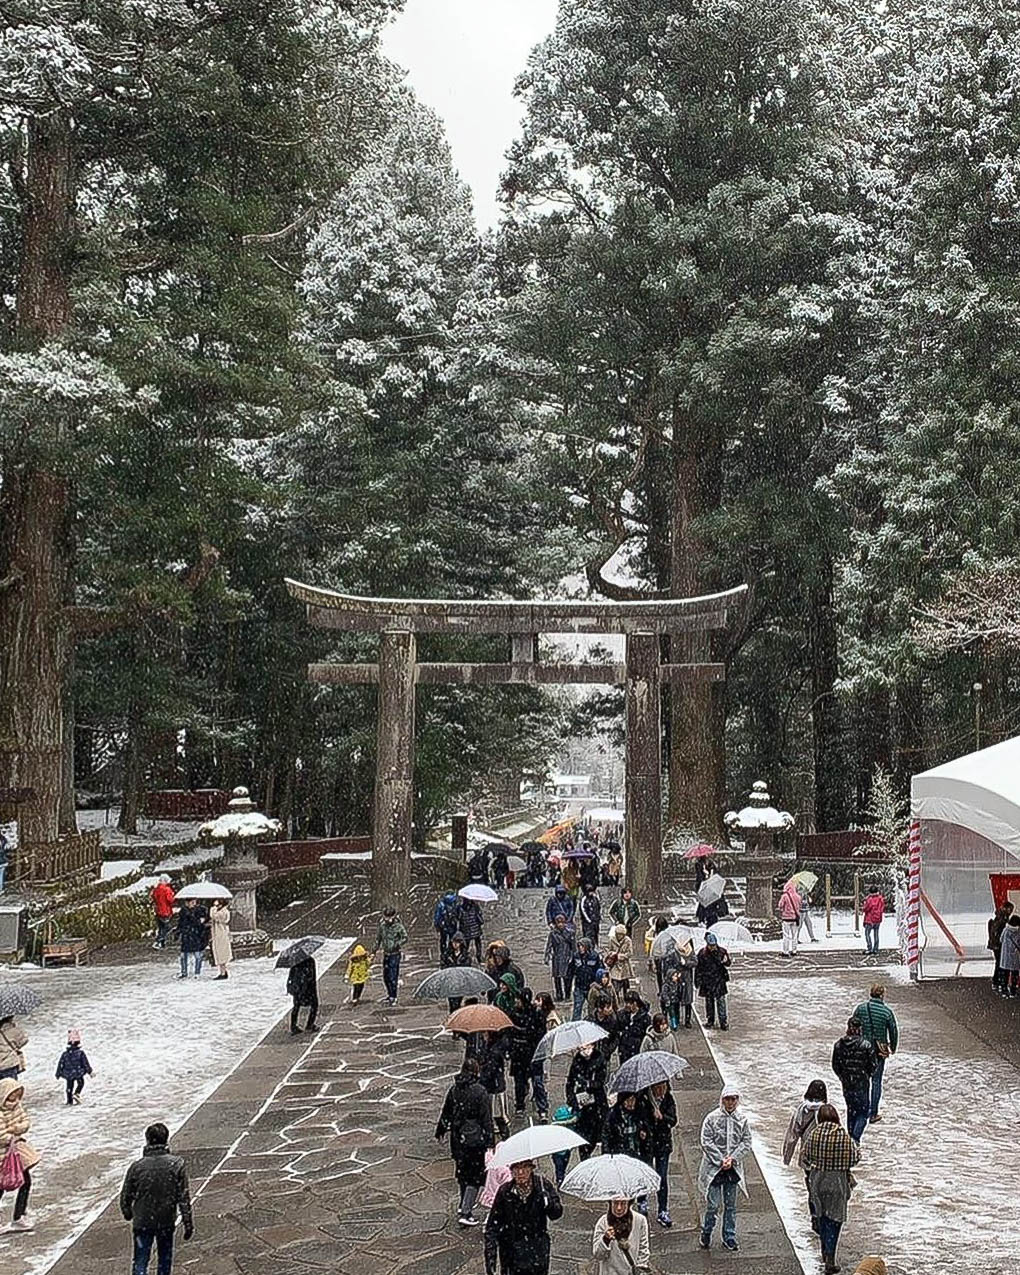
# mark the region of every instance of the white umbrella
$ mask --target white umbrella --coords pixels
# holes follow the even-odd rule
[[[575,1166],[566,1176],[561,1185],[562,1191],[590,1202],[603,1202],[621,1198],[632,1199],[658,1191],[661,1176],[650,1166],[634,1157],[622,1154],[610,1155],[605,1154],[591,1157]]]
[[[232,899],[233,895],[224,885],[211,881],[199,881],[184,887],[176,893],[175,898],[184,900],[193,899],[222,899],[227,900]]]
[[[697,898],[702,905],[707,907],[719,900],[725,892],[726,880],[721,874],[714,873],[704,881],[697,891]]]
[[[571,1052],[586,1045],[594,1043],[607,1037],[609,1033],[592,1021],[582,1019],[567,1022],[545,1033],[539,1042],[533,1056],[533,1063]]]
[[[457,893],[461,898],[483,902],[489,902],[496,901],[499,897],[496,891],[490,887],[479,883],[473,883],[459,889]]]
[[[707,932],[713,933],[721,946],[732,947],[754,943],[754,936],[748,928],[736,920],[724,919],[712,925]]]
[[[490,1163],[490,1167],[510,1166],[519,1162],[529,1160],[586,1145],[586,1140],[572,1130],[562,1125],[549,1124],[529,1126],[501,1142],[497,1147]]]
[[[507,860],[508,866],[508,870],[516,873],[525,871],[527,866],[525,861],[517,855],[510,855]]]
[[[675,924],[668,927],[656,936],[652,944],[650,952],[652,959],[663,959],[671,942],[675,942],[677,948],[682,949],[689,943],[694,944],[697,940],[696,932],[689,927],[684,925]]]

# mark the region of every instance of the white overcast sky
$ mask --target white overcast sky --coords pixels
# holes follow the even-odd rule
[[[530,50],[553,30],[558,0],[406,0],[406,8],[383,37],[386,54],[409,71],[409,81],[419,98],[443,117],[457,170],[473,191],[477,218],[482,228],[493,225],[498,217],[496,191],[506,149],[519,130],[523,105],[511,96],[515,78],[523,70]]]

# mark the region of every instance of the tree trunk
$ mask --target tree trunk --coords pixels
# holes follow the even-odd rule
[[[838,673],[838,645],[837,626],[833,603],[833,570],[831,560],[826,558],[812,592],[808,625],[811,665],[813,747],[816,830],[824,832],[846,829],[848,822],[846,782],[846,759],[841,707],[835,689]]]
[[[39,466],[33,455],[15,459],[5,473],[0,499],[0,579],[8,583],[0,589],[0,786],[28,786],[36,796],[21,809],[21,838],[27,843],[52,840],[59,834],[65,777],[63,711],[70,641],[64,606],[71,587],[70,506],[67,478]],[[18,342],[29,350],[62,336],[70,318],[70,290],[66,255],[72,216],[72,157],[70,124],[66,112],[59,110],[28,123],[21,256],[16,307]]]
[[[127,739],[124,756],[122,800],[118,822],[118,830],[132,836],[137,833],[137,824],[142,795],[142,774],[143,770],[141,737],[142,729],[133,711],[128,724]]]
[[[721,818],[725,803],[725,756],[723,730],[725,703],[722,685],[689,679],[683,687],[670,690],[669,824],[711,840],[723,838]],[[721,459],[717,432],[711,423],[684,415],[677,407],[673,422],[673,500],[671,522],[671,591],[674,596],[696,596],[707,587],[703,563],[704,552],[695,522],[719,506],[721,485]],[[677,634],[672,640],[672,660],[683,663],[712,661],[713,653],[710,633]]]

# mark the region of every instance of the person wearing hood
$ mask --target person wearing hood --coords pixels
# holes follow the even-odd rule
[[[512,973],[506,973],[501,975],[498,982],[494,1005],[509,1017],[511,1017],[518,1001],[522,985]]]
[[[609,1108],[607,1089],[608,1066],[606,1057],[593,1043],[582,1047],[574,1053],[567,1075],[565,1090],[567,1105],[575,1114],[574,1128],[576,1133],[585,1139],[586,1145],[578,1149],[579,1158],[583,1160],[591,1157],[601,1136]]]
[[[666,1014],[657,1011],[652,1017],[649,1026],[641,1043],[639,1052],[648,1052],[653,1050],[665,1052],[679,1056],[679,1048]]]
[[[153,889],[150,896],[153,908],[156,926],[153,949],[164,949],[172,921],[175,898],[175,893],[170,883],[170,876],[164,873],[159,876],[158,883]]]
[[[594,949],[598,947],[601,921],[601,902],[596,885],[590,884],[585,886],[579,902],[577,914],[583,936],[589,939]]]
[[[694,981],[699,993],[705,1000],[705,1028],[714,1028],[717,1012],[720,1031],[728,1030],[727,992],[728,988],[730,958],[727,950],[719,945],[715,935],[710,932],[706,934],[705,945],[698,955],[694,973]]]
[[[0,1079],[15,1079],[25,1068],[24,1048],[30,1037],[12,1016],[0,1019]]]
[[[89,1061],[81,1045],[80,1032],[72,1027],[67,1033],[67,1046],[59,1058],[56,1070],[56,1079],[64,1079],[66,1090],[66,1105],[78,1104],[84,1087],[84,1077],[93,1074]]]
[[[545,911],[546,922],[550,929],[554,926],[557,917],[562,916],[567,926],[572,927],[575,913],[575,902],[570,896],[565,886],[561,884],[556,886],[551,896],[547,899]]]
[[[170,1154],[168,1128],[161,1122],[150,1125],[145,1132],[145,1144],[142,1157],[131,1164],[125,1176],[119,1200],[122,1216],[132,1224],[134,1256],[132,1275],[147,1275],[153,1243],[157,1250],[157,1275],[170,1275],[173,1257],[174,1229],[179,1212],[183,1227],[183,1239],[190,1240],[193,1234],[193,1218],[188,1179],[183,1158]]]
[[[592,1253],[594,1261],[594,1275],[647,1275],[650,1270],[649,1228],[647,1220],[643,1213],[635,1209],[629,1199],[621,1198],[610,1202],[607,1211],[597,1219],[592,1238]]]
[[[348,959],[345,975],[345,980],[351,985],[351,991],[347,999],[346,1003],[354,1004],[359,1002],[369,977],[371,958],[367,950],[362,944],[358,942],[352,950]]]
[[[670,1027],[675,1030],[679,1027],[682,1016],[684,1029],[690,1029],[692,1025],[694,990],[694,976],[696,961],[692,942],[687,942],[682,949],[671,939],[661,962],[662,981],[661,986],[661,1003],[669,1019]]]
[[[39,1162],[41,1154],[24,1138],[31,1126],[23,1104],[24,1088],[17,1080],[8,1077],[0,1080],[0,1161],[5,1157],[12,1146],[18,1155],[23,1173],[23,1181],[16,1194],[12,1220],[6,1232],[33,1231],[35,1225],[26,1217],[27,1205],[32,1183],[31,1171]],[[5,1192],[0,1191],[0,1200]]]
[[[827,1088],[823,1080],[817,1079],[809,1083],[803,1099],[792,1115],[784,1140],[782,1151],[784,1164],[790,1165],[795,1155],[799,1155],[804,1137],[815,1125],[818,1111],[823,1104],[827,1102]],[[812,1226],[817,1232],[817,1222],[814,1215],[808,1190],[809,1208],[812,1215]],[[808,1176],[805,1171],[805,1179],[806,1185]]]
[[[601,956],[592,940],[586,936],[578,940],[575,954],[572,961],[573,991],[573,1008],[572,1017],[575,1021],[583,1016],[591,987],[596,983],[600,971],[603,967]]]
[[[796,955],[797,951],[801,916],[803,908],[803,900],[794,881],[790,880],[785,884],[778,906],[779,916],[782,923],[783,955],[789,957]]]
[[[736,1232],[736,1209],[738,1188],[747,1196],[743,1173],[743,1161],[752,1149],[751,1135],[747,1118],[739,1109],[739,1089],[728,1083],[722,1090],[718,1108],[707,1115],[702,1124],[700,1139],[702,1154],[698,1177],[698,1187],[706,1203],[699,1243],[701,1249],[709,1249],[718,1213],[722,1209],[722,1242],[724,1248],[735,1252],[739,1248]]]
[[[536,1173],[531,1160],[511,1164],[511,1180],[498,1188],[485,1225],[484,1236],[485,1275],[496,1275],[497,1270],[503,1275],[548,1275],[551,1249],[547,1223],[562,1217],[563,1207],[556,1189],[550,1181]]]
[[[596,970],[595,980],[589,989],[586,1001],[586,1016],[593,1021],[600,1008],[607,1005],[617,1012],[619,1005],[616,992],[611,979],[608,969],[601,967]]]
[[[517,987],[524,987],[525,981],[522,970],[511,958],[510,949],[503,940],[493,940],[486,949],[484,966],[485,970],[496,986],[488,991],[486,995],[490,1004],[495,1002],[500,989],[500,983],[504,974],[512,974]]]
[[[456,926],[455,930],[461,933],[469,945],[473,942],[475,949],[475,959],[480,963],[482,959],[482,939],[484,923],[480,905],[475,899],[460,899],[456,909]]]
[[[554,984],[554,993],[557,1000],[562,1001],[572,999],[573,961],[575,953],[574,935],[562,913],[557,913],[548,934],[544,955],[545,964],[550,965]]]
[[[619,1017],[620,1028],[619,1049],[619,1060],[621,1065],[640,1052],[643,1042],[651,1024],[648,1004],[641,997],[637,989],[630,989],[625,994]]]
[[[458,1224],[467,1227],[478,1225],[473,1213],[475,1202],[486,1178],[485,1157],[486,1150],[495,1146],[495,1134],[489,1096],[479,1078],[479,1065],[475,1059],[467,1059],[446,1096],[435,1132],[436,1139],[440,1140],[450,1132],[450,1153],[455,1165],[455,1176],[460,1189]]]
[[[617,924],[612,930],[607,948],[606,961],[618,1002],[621,1002],[635,976],[632,962],[633,952],[633,942],[623,924]]]
[[[634,900],[632,891],[626,886],[621,892],[620,897],[612,905],[610,909],[610,918],[617,924],[622,924],[625,928],[628,937],[632,936],[634,926],[641,916],[641,910],[639,904]]]
[[[849,1199],[853,1184],[852,1169],[860,1160],[859,1145],[840,1124],[838,1111],[826,1102],[819,1108],[814,1126],[805,1137],[802,1148],[801,1161],[808,1175],[808,1186],[812,1211],[816,1220],[826,1275],[834,1275],[840,1269],[836,1262],[836,1253],[840,1231],[846,1219]]]
[[[403,948],[408,938],[407,930],[397,915],[396,908],[391,906],[384,909],[383,916],[379,924],[373,956],[382,950],[383,954],[383,978],[387,996],[387,1001],[391,1006],[397,1002],[399,984],[399,974]]]
[[[439,962],[443,966],[446,951],[453,933],[459,928],[458,909],[458,896],[452,891],[448,891],[437,901],[433,914],[433,927],[437,932],[439,948]]]
[[[869,1122],[871,1107],[871,1088],[872,1078],[878,1065],[878,1056],[874,1044],[862,1034],[860,1021],[851,1017],[847,1022],[847,1032],[834,1045],[831,1062],[832,1069],[840,1080],[847,1109],[847,1127],[854,1140],[859,1142]]]

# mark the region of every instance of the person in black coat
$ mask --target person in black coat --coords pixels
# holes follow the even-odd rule
[[[871,1079],[878,1065],[878,1056],[874,1043],[862,1034],[861,1023],[855,1016],[847,1022],[847,1033],[835,1043],[831,1063],[832,1069],[840,1080],[847,1109],[847,1129],[854,1141],[859,1143],[869,1121],[871,1108]]]
[[[624,1154],[651,1164],[652,1154],[652,1138],[647,1116],[647,1109],[636,1093],[620,1093],[615,1104],[606,1117],[602,1137],[603,1154]]]
[[[608,1071],[606,1057],[593,1045],[587,1045],[574,1054],[568,1073],[565,1088],[567,1104],[576,1114],[575,1131],[586,1140],[587,1146],[579,1148],[579,1158],[583,1160],[592,1155],[601,1135],[608,1109],[608,1097],[606,1088]]]
[[[188,977],[188,956],[193,954],[194,973],[196,977],[200,976],[204,952],[209,942],[210,930],[208,910],[195,899],[187,899],[178,914],[178,933],[180,941],[180,979]]]
[[[593,948],[598,949],[599,936],[601,921],[601,901],[595,885],[585,885],[578,905],[577,918],[580,924],[582,935],[590,940]]]
[[[529,1275],[548,1275],[550,1258],[550,1240],[547,1222],[559,1219],[563,1212],[562,1203],[553,1184],[535,1172],[532,1161],[524,1161],[511,1165],[512,1179],[499,1187],[487,1219],[484,1234],[485,1275]]]
[[[642,1043],[651,1023],[648,1003],[644,1002],[637,991],[630,990],[625,994],[623,1008],[618,1017],[620,1030],[618,1047],[619,1059],[621,1065],[640,1051]]]
[[[441,966],[445,968],[471,966],[472,962],[470,953],[465,935],[458,930],[451,937],[441,960]],[[448,1005],[451,1013],[461,1007],[463,997],[448,997]]]
[[[495,888],[500,889],[505,887],[509,869],[508,864],[508,856],[505,848],[498,848],[491,858],[491,883]]]
[[[156,1245],[159,1270],[169,1272],[172,1265],[175,1223],[179,1212],[185,1240],[190,1240],[193,1233],[193,1219],[188,1180],[183,1158],[169,1154],[169,1130],[164,1123],[154,1123],[146,1129],[143,1156],[130,1165],[124,1179],[119,1201],[122,1216],[132,1224],[134,1251],[134,1270],[147,1270],[153,1245]]]
[[[308,1006],[308,1015],[304,1031],[316,1031],[316,1018],[319,1005],[317,991],[317,968],[313,957],[309,956],[290,968],[287,981],[286,990],[292,997],[293,1003],[290,1018],[290,1029],[292,1034],[298,1034],[302,1030],[298,1025],[298,1013],[302,1006]]]
[[[611,1001],[605,1001],[597,1007],[593,1021],[607,1033],[607,1037],[601,1039],[596,1043],[595,1047],[603,1056],[608,1067],[613,1053],[619,1046],[623,1024],[622,1013],[614,1009]]]
[[[455,1176],[460,1188],[458,1223],[463,1226],[479,1225],[473,1214],[474,1203],[486,1177],[485,1158],[486,1149],[496,1145],[489,1095],[479,1079],[479,1066],[476,1060],[468,1059],[447,1094],[435,1131],[437,1141],[450,1132],[450,1152],[455,1164]]]
[[[727,992],[729,977],[728,968],[731,961],[727,950],[719,945],[714,935],[706,934],[706,944],[698,954],[694,975],[694,981],[700,995],[705,998],[705,1027],[714,1027],[717,1011],[720,1029],[724,1031],[728,1029]]]
[[[526,982],[521,967],[511,959],[510,949],[503,940],[494,940],[486,950],[484,966],[485,971],[496,985],[486,993],[488,1002],[493,1004],[499,992],[502,977],[507,974],[513,975],[518,988],[525,986]]]
[[[489,859],[488,852],[484,850],[478,850],[472,854],[466,865],[470,883],[489,885]]]
[[[482,959],[482,948],[483,916],[478,902],[471,899],[461,899],[458,906],[457,915],[458,929],[467,941],[468,945],[473,943],[475,947],[475,959],[480,963]]]
[[[490,1107],[495,1127],[502,1139],[509,1136],[506,1100],[506,1063],[510,1045],[510,1032],[506,1030],[500,1032],[485,1032],[484,1042],[478,1059],[480,1071],[480,1081],[490,1097]]]
[[[645,1112],[650,1135],[651,1163],[660,1177],[660,1184],[657,1195],[658,1221],[666,1230],[673,1225],[668,1211],[669,1191],[668,1175],[670,1159],[673,1149],[673,1130],[679,1121],[675,1099],[667,1081],[650,1086],[644,1093]]]

